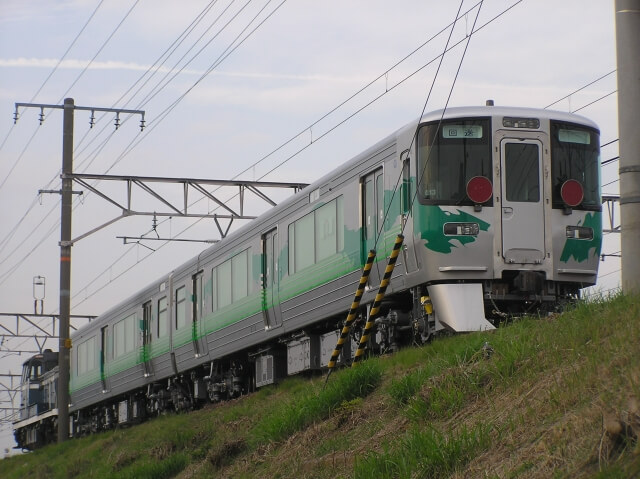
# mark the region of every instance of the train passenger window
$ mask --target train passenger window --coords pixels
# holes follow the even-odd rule
[[[336,210],[335,205],[333,202],[320,207],[315,212],[315,260],[319,261],[328,257],[336,253],[337,245],[336,222]]]
[[[178,329],[186,324],[186,287],[182,286],[176,290],[175,297],[175,307],[176,329]]]
[[[81,343],[77,347],[77,355],[76,359],[77,363],[77,374],[80,375],[95,369],[97,365],[96,348],[96,338],[95,336]]]
[[[540,201],[539,149],[537,144],[527,143],[505,143],[505,169],[506,199],[511,202],[536,202]]]
[[[289,225],[288,232],[289,258],[289,274],[293,274],[329,257],[344,249],[344,223],[343,198],[340,196],[302,217]]]
[[[232,300],[236,301],[247,296],[248,294],[248,251],[243,251],[243,252],[235,256],[231,260],[231,270],[232,292]]]
[[[158,317],[157,334],[158,338],[165,336],[167,332],[167,299],[168,298],[164,297],[158,300]]]
[[[122,355],[134,350],[136,337],[135,324],[136,316],[135,313],[116,323],[113,328],[114,340],[114,358],[117,358]]]
[[[247,249],[238,254],[216,267],[212,269],[212,311],[225,307],[249,295],[249,250]]]
[[[212,268],[211,275],[211,281],[206,285],[209,289],[211,297],[211,310],[212,312],[216,311],[217,305],[217,287],[216,289],[217,280],[216,276],[217,268]]]
[[[600,193],[600,184],[599,173],[600,169],[599,132],[594,129],[579,125],[555,121],[551,121],[551,168],[553,185],[552,198],[553,208],[564,208],[565,206],[560,193],[562,185],[569,179],[577,180],[582,187],[584,196],[581,204],[575,207],[578,209],[601,210]]]
[[[472,200],[467,197],[466,190],[467,181],[476,176],[492,178],[491,147],[490,139],[491,131],[489,118],[474,118],[472,119],[456,119],[426,124],[421,127],[418,136],[418,178],[419,198],[422,203],[435,204],[473,205]],[[487,206],[493,205],[491,199]]]
[[[315,263],[315,253],[314,214],[313,212],[306,215],[294,223],[295,227],[294,244],[294,256],[295,272],[299,271]]]
[[[217,299],[218,305],[217,303],[218,308],[222,308],[231,304],[232,302],[231,268],[231,261],[226,261],[216,268]]]

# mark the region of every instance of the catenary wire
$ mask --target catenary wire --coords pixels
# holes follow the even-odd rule
[[[211,9],[215,4],[218,0],[212,0],[205,9],[201,11],[193,22],[183,32],[165,51],[156,61],[152,67],[145,72],[121,97],[121,99],[134,88],[136,84],[140,82],[144,77],[173,47],[173,50],[169,55],[177,48],[176,43],[179,45],[179,41],[183,41],[193,29],[204,17]],[[29,213],[37,203],[36,199],[32,204],[27,210],[18,223],[0,244],[0,251],[2,251],[4,245],[8,239],[12,238],[17,230]],[[90,157],[92,156],[93,158],[87,167],[88,167],[94,159],[98,156],[100,152],[104,147],[109,138],[113,135],[113,131],[106,140],[100,145],[91,153]],[[27,236],[30,237],[38,227],[36,225],[36,228],[30,232]],[[57,176],[55,176],[50,180],[49,184],[56,180]],[[47,216],[51,214],[55,211],[54,207],[47,215]],[[82,166],[84,162],[80,162],[78,166]],[[96,13],[97,9],[95,10],[92,16]],[[28,146],[28,144],[25,148],[25,152]],[[4,261],[0,261],[1,265]],[[65,54],[70,50],[70,47]],[[79,37],[79,33],[76,39]],[[164,61],[160,65],[164,64]],[[58,66],[60,63],[58,61]],[[152,74],[150,78],[154,75]],[[6,181],[6,176],[4,181]],[[86,23],[84,28],[86,27]],[[182,38],[182,40],[179,39]],[[35,137],[35,132],[34,135]],[[86,133],[85,136],[86,138]],[[81,142],[82,144],[82,139]]]
[[[566,99],[590,86],[611,75],[617,71],[615,69],[605,74],[585,85],[577,89],[565,96],[548,105],[543,108],[546,109]]]
[[[343,124],[357,114],[372,104],[386,94],[396,88],[405,81],[416,74],[440,57],[439,56],[431,60],[426,64],[407,76],[387,91],[368,103],[364,106],[315,139],[313,143],[324,137]],[[258,180],[264,179],[268,175],[285,164],[289,161],[312,145],[312,142],[296,151],[259,178]],[[476,33],[495,21],[523,1],[519,0],[511,5],[501,12],[490,19],[475,30]],[[196,220],[193,224],[183,229],[175,235],[177,237],[184,233],[202,220]],[[85,300],[96,294],[117,278],[117,277],[108,283],[92,293],[91,296],[86,297]],[[465,38],[450,47],[449,51],[454,48],[465,40]],[[155,250],[158,251],[169,243],[165,242]],[[150,253],[142,259],[138,263],[151,256],[154,253]],[[250,166],[245,172],[251,170]],[[308,127],[301,131],[307,131]],[[81,290],[78,294],[82,292]]]

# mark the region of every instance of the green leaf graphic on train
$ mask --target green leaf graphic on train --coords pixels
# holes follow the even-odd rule
[[[589,240],[583,239],[568,238],[565,243],[560,259],[561,262],[567,262],[572,258],[578,262],[586,261],[589,257],[589,252],[593,249],[593,256],[596,257],[600,255],[602,241],[601,228],[601,213],[590,213],[585,216],[582,226],[579,221],[577,226],[589,227],[593,229],[593,238]]]
[[[419,218],[419,227],[422,239],[426,241],[425,245],[427,248],[440,253],[451,253],[452,249],[458,247],[457,243],[464,245],[475,241],[477,236],[473,235],[460,235],[450,236],[444,234],[444,223],[478,223],[480,231],[488,231],[490,224],[482,220],[475,216],[458,209],[457,214],[452,212],[443,210],[437,207],[426,208]]]

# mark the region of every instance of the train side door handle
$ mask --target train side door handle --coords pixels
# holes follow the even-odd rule
[[[504,207],[502,208],[503,216],[509,217],[513,215],[513,208],[511,207]]]

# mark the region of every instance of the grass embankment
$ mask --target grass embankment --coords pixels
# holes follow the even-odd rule
[[[323,390],[324,378],[293,378],[244,398],[187,414],[162,417],[130,429],[118,430],[46,448],[37,452],[0,461],[0,478],[94,477],[150,478],[271,477],[347,478],[482,477],[494,478],[565,477],[624,478],[640,475],[640,452],[633,435],[640,432],[640,353],[640,298],[620,296],[611,299],[584,303],[560,316],[522,319],[495,331],[439,339],[424,347],[406,349],[390,357],[370,360],[355,368],[334,373]]]

